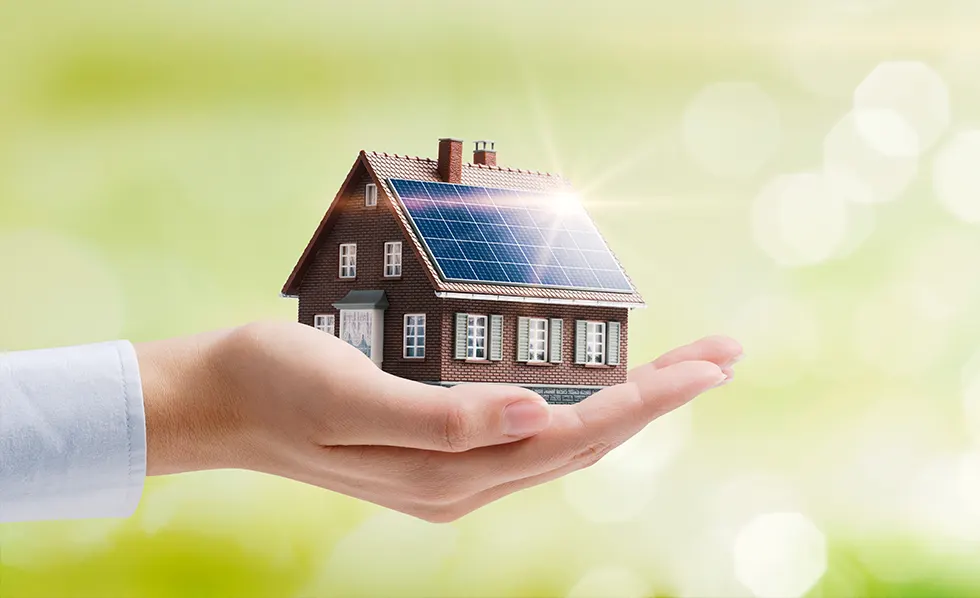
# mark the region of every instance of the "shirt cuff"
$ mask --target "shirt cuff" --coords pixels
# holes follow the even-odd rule
[[[134,512],[141,498],[146,472],[146,433],[142,389],[135,349],[127,340],[81,346],[0,354],[0,521],[126,517]]]

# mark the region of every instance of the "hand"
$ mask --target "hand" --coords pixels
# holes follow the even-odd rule
[[[672,351],[630,372],[629,382],[602,390],[575,406],[553,406],[525,388],[473,383],[446,388],[409,381],[383,372],[360,352],[337,338],[304,325],[289,323],[255,323],[231,330],[137,345],[146,409],[149,476],[215,468],[243,468],[282,476],[353,496],[433,522],[452,521],[507,494],[554,479],[593,464],[663,414],[732,378],[732,367],[742,354],[738,343],[725,337],[710,337]]]

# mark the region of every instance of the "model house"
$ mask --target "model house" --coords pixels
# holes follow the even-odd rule
[[[642,299],[576,197],[569,183],[557,175],[498,167],[493,143],[477,141],[472,163],[464,162],[462,140],[440,139],[437,160],[361,151],[285,284],[281,294],[298,299],[298,320],[358,347],[383,370],[405,378],[441,385],[475,382],[518,384],[532,389],[553,403],[574,403],[603,387],[626,382],[628,316],[631,309],[644,306]]]

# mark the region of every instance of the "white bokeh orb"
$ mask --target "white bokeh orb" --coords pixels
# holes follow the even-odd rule
[[[938,202],[950,213],[958,219],[970,223],[980,223],[980,165],[980,130],[971,130],[958,133],[943,146],[936,156],[933,167],[933,185]]]
[[[898,156],[915,155],[932,147],[949,125],[950,117],[949,93],[945,82],[939,73],[925,63],[917,61],[890,61],[879,64],[855,89],[853,109],[856,115],[858,133],[871,147],[887,156]]]
[[[640,516],[655,496],[659,473],[670,465],[687,444],[692,430],[692,410],[689,404],[660,417],[622,445],[614,449],[594,466],[565,477],[562,481],[565,500],[583,519],[593,522],[620,522],[634,520]]]
[[[755,241],[778,264],[791,267],[815,264],[829,259],[841,244],[845,237],[848,215],[845,202],[834,190],[823,176],[813,173],[798,173],[777,177],[765,185],[755,200],[752,211],[752,228]]]
[[[837,194],[847,200],[862,203],[880,203],[897,199],[908,187],[918,174],[918,160],[916,156],[902,155],[888,155],[876,150],[861,134],[856,115],[853,110],[839,120],[824,139],[823,173]]]
[[[567,594],[567,598],[642,598],[649,596],[650,584],[630,569],[620,566],[610,565],[592,568],[586,571]]]
[[[721,82],[704,87],[690,102],[684,112],[681,125],[682,142],[687,153],[702,169],[716,176],[737,178],[754,175],[771,157],[781,141],[781,120],[777,104],[764,90],[754,83],[744,82]]]
[[[856,130],[861,138],[874,150],[885,156],[896,157],[917,157],[920,152],[919,134],[905,119],[897,110],[878,108],[867,109],[857,109],[853,111]]]
[[[822,577],[827,568],[826,543],[823,533],[807,518],[798,512],[777,512],[757,516],[742,527],[735,540],[733,552],[735,572],[738,580],[750,590],[754,596],[761,598],[794,598],[806,594]]]
[[[862,204],[851,202],[845,202],[847,214],[847,227],[843,238],[831,255],[831,259],[841,259],[849,257],[857,252],[873,234],[877,226],[877,218],[875,212],[875,206],[867,204]]]

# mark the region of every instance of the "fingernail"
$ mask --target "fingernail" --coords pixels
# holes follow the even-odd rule
[[[550,421],[550,411],[546,405],[535,401],[521,401],[508,405],[503,411],[503,431],[506,436],[523,437],[535,434],[545,429]]]
[[[722,386],[729,383],[734,377],[733,373],[722,372],[724,377],[712,387],[715,388]]]
[[[740,353],[740,354],[733,358],[727,362],[726,367],[731,367],[743,360],[745,356],[744,353]]]

